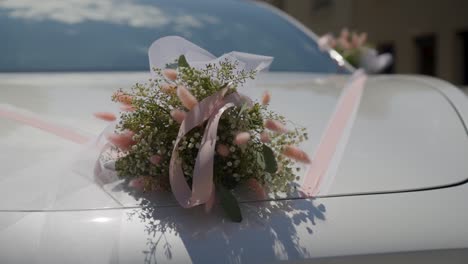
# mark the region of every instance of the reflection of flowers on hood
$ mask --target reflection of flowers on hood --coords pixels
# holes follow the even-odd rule
[[[334,49],[341,54],[344,59],[353,66],[357,68],[362,68],[371,73],[377,73],[382,71],[392,63],[392,55],[387,53],[379,55],[375,49],[371,47],[371,45],[367,44],[367,33],[363,32],[359,34],[355,32],[350,33],[348,29],[344,28],[336,39],[332,33],[328,33],[319,38],[318,43],[321,49],[324,50]]]

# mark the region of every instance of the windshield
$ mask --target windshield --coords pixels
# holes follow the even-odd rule
[[[291,71],[329,73],[335,73],[343,71],[328,53],[320,51],[315,41],[284,18],[262,6],[245,1],[211,0],[186,1],[180,0],[155,1],[143,0],[110,0],[98,1],[90,0],[68,1],[44,0],[22,0],[8,1],[0,1],[0,66],[0,72],[51,71],[148,71],[147,49],[154,40],[167,35],[180,35],[218,56],[233,50],[271,56],[275,58],[270,70],[275,71]]]

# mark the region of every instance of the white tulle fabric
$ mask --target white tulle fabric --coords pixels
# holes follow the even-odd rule
[[[172,63],[179,58],[180,55],[184,55],[190,66],[199,69],[203,69],[209,64],[216,64],[221,61],[227,60],[231,62],[237,61],[237,70],[244,70],[249,71],[254,70],[258,71],[267,70],[273,60],[273,57],[252,54],[234,51],[224,54],[219,57],[218,58],[209,52],[183,38],[176,36],[168,36],[157,40],[149,47],[149,61],[151,69],[154,67],[159,68],[165,68],[167,64]]]

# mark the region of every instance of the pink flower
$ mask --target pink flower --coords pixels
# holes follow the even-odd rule
[[[174,81],[177,79],[177,71],[173,69],[167,69],[163,70],[163,75],[168,79]]]
[[[125,94],[122,92],[116,92],[114,95],[117,101],[125,105],[131,105],[132,103],[132,96]]]
[[[250,139],[251,136],[250,135],[248,132],[241,132],[236,135],[234,142],[237,145],[243,145],[247,143]]]
[[[149,160],[153,165],[159,165],[162,159],[163,158],[159,155],[154,155],[150,157]]]
[[[288,131],[284,125],[280,122],[275,120],[268,119],[267,121],[266,119],[264,126],[268,129],[272,131],[280,133],[284,133]]]
[[[290,145],[285,147],[282,154],[290,158],[300,162],[306,163],[310,163],[311,161],[309,157],[305,152],[294,146],[293,146]]]
[[[171,114],[172,118],[177,122],[180,124],[182,123],[185,118],[186,114],[187,113],[181,110],[176,109],[171,112]]]
[[[173,94],[176,90],[175,86],[165,83],[160,86],[161,91],[166,94]]]
[[[223,157],[227,157],[230,153],[230,151],[228,147],[229,146],[227,146],[223,144],[218,144],[216,149],[218,154]]]
[[[113,144],[119,148],[123,150],[127,150],[136,143],[133,139],[133,137],[135,133],[131,131],[127,131],[121,134],[112,134],[108,136],[108,140]]]
[[[265,91],[263,94],[262,99],[262,105],[268,105],[271,99],[271,95],[269,91]]]
[[[267,195],[262,185],[254,178],[251,178],[246,181],[246,183],[247,187],[254,192],[259,199],[266,199],[267,197]]]
[[[114,121],[116,120],[116,116],[112,113],[108,112],[98,112],[94,113],[94,116],[100,119],[107,121]]]
[[[271,141],[270,137],[269,136],[267,131],[262,131],[264,132],[260,133],[260,141],[263,143],[267,143]]]
[[[185,107],[190,110],[198,104],[198,103],[197,99],[193,96],[187,88],[183,86],[178,86],[177,90],[177,94],[180,100],[184,106]]]

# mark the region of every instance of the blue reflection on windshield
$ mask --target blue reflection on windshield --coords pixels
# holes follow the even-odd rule
[[[270,70],[275,71],[295,71],[329,73],[342,71],[335,61],[326,53],[319,50],[316,43],[301,31],[287,21],[263,7],[245,1],[213,0],[166,0],[162,1],[128,0],[83,0],[67,1],[45,0],[7,0],[0,2],[0,65],[0,71],[69,71],[148,70],[147,49],[152,42],[160,37],[170,35],[179,35],[201,46],[217,56],[233,50],[271,56],[276,58]]]

